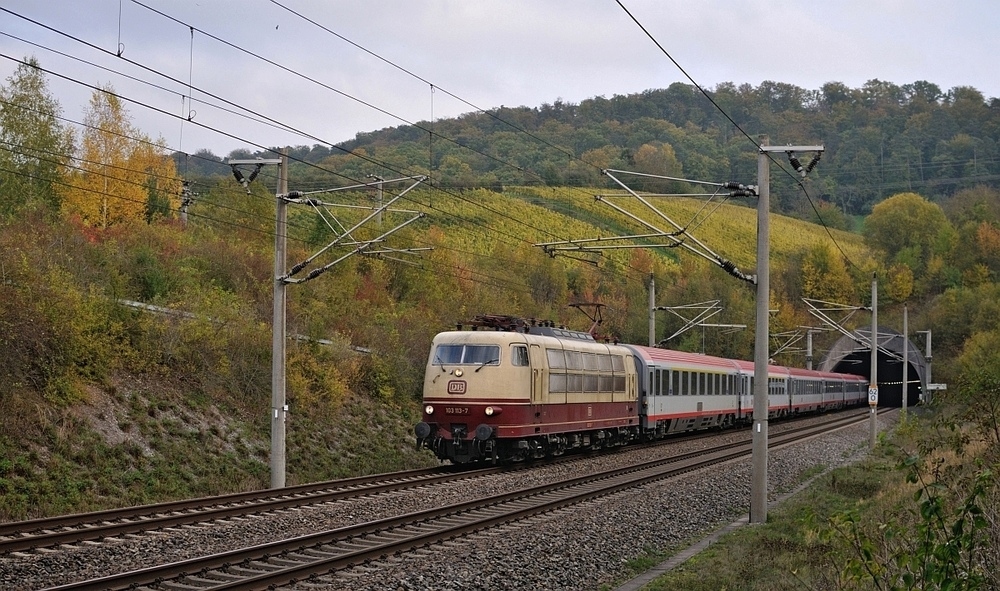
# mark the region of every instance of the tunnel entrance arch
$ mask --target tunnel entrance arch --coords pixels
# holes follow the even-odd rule
[[[903,335],[893,329],[880,326],[877,331],[877,372],[880,407],[902,407],[903,361]],[[871,367],[870,329],[858,329],[839,339],[821,361],[818,368],[822,371],[840,372],[866,376],[870,381]],[[927,362],[917,347],[910,340],[907,345],[907,405],[911,406],[927,399]]]

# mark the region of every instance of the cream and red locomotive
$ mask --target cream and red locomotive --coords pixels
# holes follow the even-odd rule
[[[442,332],[433,339],[423,385],[423,420],[414,427],[418,446],[429,448],[441,459],[459,463],[482,461],[513,461],[556,455],[575,449],[596,449],[661,438],[668,434],[749,423],[752,419],[754,366],[749,362],[655,348],[599,342],[587,333],[500,316],[479,318],[474,325],[485,329]],[[774,418],[861,404],[867,390],[867,379],[861,376],[768,366],[769,417]]]

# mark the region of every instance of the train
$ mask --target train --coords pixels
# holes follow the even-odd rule
[[[422,420],[414,426],[417,447],[430,449],[440,460],[460,464],[483,462],[504,463],[558,456],[573,450],[596,450],[661,439],[672,434],[750,424],[753,420],[754,362],[598,340],[591,333],[508,316],[479,316],[471,323],[472,329],[441,332],[433,338],[423,381]],[[840,409],[861,404],[866,398],[868,380],[864,376],[768,365],[768,419],[774,419]]]

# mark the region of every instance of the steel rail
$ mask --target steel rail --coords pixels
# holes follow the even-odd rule
[[[362,494],[367,495],[485,475],[501,469],[464,470],[448,466],[328,481],[278,489],[237,493],[205,498],[182,500],[158,504],[7,523],[0,526],[0,535],[8,539],[0,539],[0,554],[73,543],[194,523],[210,521],[260,512],[332,501]]]
[[[427,545],[462,536],[486,528],[518,520],[715,464],[747,456],[752,450],[752,442],[742,441],[707,450],[691,452],[585,476],[571,478],[530,489],[399,516],[194,559],[51,588],[49,591],[94,591],[106,589],[136,589],[174,579],[182,581],[181,585],[194,589],[231,590],[267,589],[332,573]],[[839,418],[823,424],[789,430],[772,437],[771,447],[778,448],[821,435],[867,420],[867,412]]]

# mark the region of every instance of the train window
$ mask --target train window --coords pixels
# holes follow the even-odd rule
[[[463,363],[469,364],[486,365],[495,365],[499,364],[500,350],[499,346],[466,345],[463,357]]]
[[[565,356],[563,350],[559,349],[546,349],[546,353],[549,366],[550,369],[565,369],[566,367]]]
[[[607,354],[600,354],[598,357],[599,363],[599,367],[600,371],[609,372],[613,370],[612,360],[612,356]]]
[[[511,351],[511,363],[515,366],[529,366],[529,360],[527,347],[520,345],[513,345]]]
[[[493,345],[437,345],[432,365],[459,364],[495,365],[499,364],[500,352],[499,346]]]
[[[598,355],[593,353],[583,353],[584,365],[584,369],[596,371],[600,369],[599,364]]]
[[[614,376],[610,374],[601,374],[599,377],[599,386],[601,392],[614,392]]]
[[[681,392],[680,387],[680,372],[676,371],[671,371],[671,393],[678,396]]]
[[[581,374],[567,374],[567,392],[584,392],[583,375]]]
[[[612,362],[613,368],[612,368],[614,372],[624,372],[624,361],[622,357],[618,356],[612,356]]]
[[[461,363],[464,345],[440,345],[436,348],[433,364],[437,365],[448,364],[457,364]]]
[[[653,370],[654,376],[654,384],[652,389],[653,395],[660,395],[662,391],[662,370],[656,369]]]
[[[583,354],[578,351],[565,351],[566,357],[567,369],[574,370],[580,370],[584,369],[583,358]]]
[[[587,374],[583,376],[584,385],[583,390],[587,392],[600,392],[598,375],[594,374]]]
[[[690,372],[684,370],[681,374],[680,388],[678,394],[685,395],[689,394],[689,376]]]
[[[626,379],[624,375],[613,375],[613,392],[626,392]]]
[[[566,374],[551,373],[549,376],[549,391],[552,393],[565,393],[566,391],[567,383]]]

